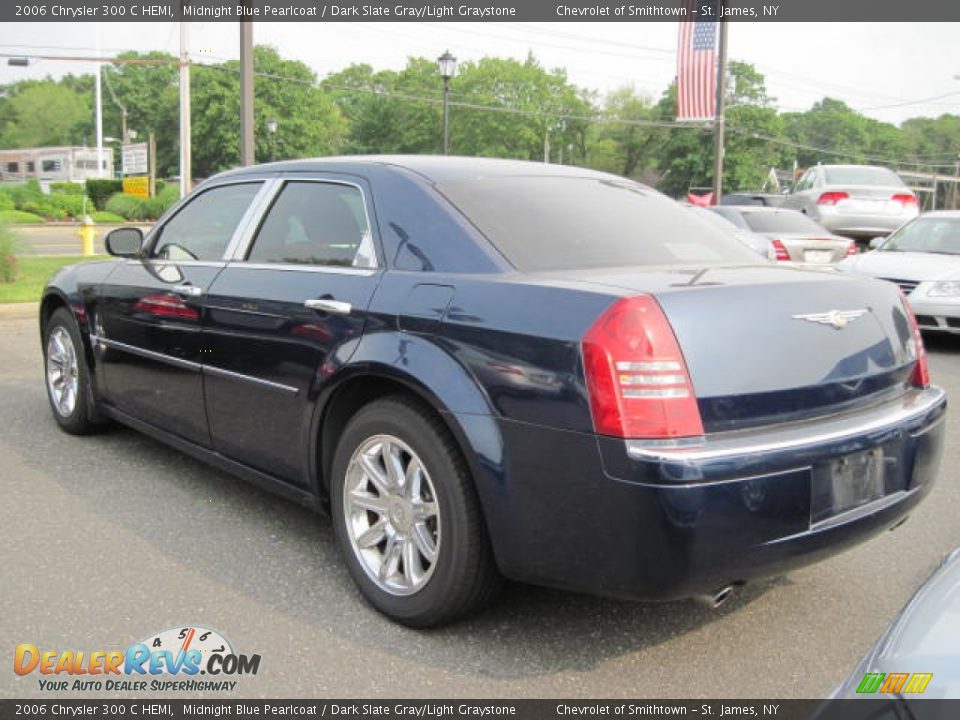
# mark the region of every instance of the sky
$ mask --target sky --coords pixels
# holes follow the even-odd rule
[[[629,84],[656,100],[675,75],[678,24],[670,22],[628,23],[605,22],[589,23],[268,23],[254,24],[254,43],[276,46],[282,57],[304,61],[321,78],[352,63],[367,63],[378,69],[401,69],[409,55],[437,57],[447,49],[460,60],[476,60],[486,55],[524,59],[530,51],[548,68],[565,68],[572,83],[604,93]],[[766,77],[768,92],[783,111],[805,110],[826,95],[838,98],[872,118],[897,124],[910,117],[960,113],[960,23],[762,23],[732,22],[729,27],[729,58],[754,64]],[[179,52],[179,23],[6,23],[0,26],[0,54],[95,55],[98,40],[103,55],[126,50]],[[188,23],[189,49],[194,62],[216,62],[239,57],[239,23]],[[0,85],[24,78],[93,72],[91,63],[39,60],[25,68],[0,65]]]

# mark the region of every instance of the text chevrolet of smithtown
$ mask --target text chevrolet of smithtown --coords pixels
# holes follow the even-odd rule
[[[88,433],[108,421],[120,422],[308,507],[329,511],[345,563],[364,596],[381,612],[413,627],[449,622],[489,603],[503,577],[577,592],[650,600],[701,596],[718,605],[745,582],[815,561],[899,524],[929,491],[936,476],[944,433],[945,393],[931,383],[918,325],[897,287],[889,282],[769,265],[729,235],[650,188],[619,177],[577,168],[487,159],[384,156],[292,161],[233,170],[207,180],[168,212],[145,237],[136,228],[115,229],[105,240],[114,259],[64,268],[45,288],[39,315],[48,395],[55,420],[69,433]]]

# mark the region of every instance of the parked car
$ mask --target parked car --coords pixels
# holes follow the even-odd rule
[[[886,168],[866,165],[818,165],[807,170],[784,200],[783,207],[803,212],[833,233],[856,238],[865,239],[888,234],[919,214],[919,204],[916,196],[896,173]]]
[[[720,205],[746,206],[765,206],[778,207],[782,206],[784,199],[784,194],[745,192],[725,193],[721,198]]]
[[[715,206],[711,210],[740,228],[767,238],[771,244],[774,260],[809,265],[827,265],[839,262],[843,258],[856,253],[856,246],[850,239],[832,235],[807,217],[793,210],[762,207],[737,207]]]
[[[897,284],[909,300],[921,329],[960,334],[960,211],[938,211],[925,214],[908,223],[887,238],[877,238],[871,243],[874,250],[846,260],[838,267],[843,271],[856,275],[886,279]]]
[[[849,676],[832,694],[833,699],[888,699],[893,707],[879,717],[923,717],[923,701],[931,699],[960,699],[960,659],[956,650],[960,644],[960,547],[947,556],[890,624],[874,646],[868,651]]]
[[[737,225],[728,219],[714,212],[707,208],[690,205],[689,209],[695,214],[724,232],[729,233],[740,242],[763,258],[769,261],[776,261],[776,252],[771,241],[767,238]]]
[[[328,508],[346,566],[365,597],[384,614],[413,626],[442,624],[486,604],[503,578],[608,596],[657,599],[707,595],[719,604],[738,584],[814,561],[899,524],[933,487],[943,436],[944,391],[931,385],[920,335],[907,305],[892,284],[757,263],[755,254],[661,194],[633,181],[580,168],[488,159],[413,157],[353,157],[288,162],[233,170],[210,179],[166,213],[144,238],[138,229],[115,229],[105,239],[113,260],[65,267],[49,281],[39,309],[46,386],[54,419],[68,433],[86,433],[105,418],[120,422],[313,509]]]

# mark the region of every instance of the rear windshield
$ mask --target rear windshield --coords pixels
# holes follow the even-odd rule
[[[839,167],[827,168],[824,170],[826,185],[865,185],[905,187],[904,182],[893,172],[885,168],[864,166],[862,167]]]
[[[829,234],[826,230],[802,214],[792,211],[768,212],[748,212],[742,214],[751,230],[760,233],[780,232],[787,233],[809,233],[821,235]]]
[[[573,177],[495,177],[440,184],[437,189],[459,209],[518,270],[530,272],[548,270],[647,265],[706,264],[756,262],[755,255],[727,233],[710,224],[654,190],[626,180]]]
[[[906,225],[889,237],[882,247],[881,251],[921,252],[950,255],[960,255],[960,219],[954,218],[937,218],[920,218]]]

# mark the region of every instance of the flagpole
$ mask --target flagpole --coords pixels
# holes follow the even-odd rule
[[[722,19],[718,19],[719,27],[716,94],[716,109],[714,121],[714,172],[713,191],[714,203],[719,203],[722,195],[722,185],[725,130],[725,101],[726,79],[727,49],[727,22]],[[722,13],[724,4],[722,0],[718,4],[718,13]]]

